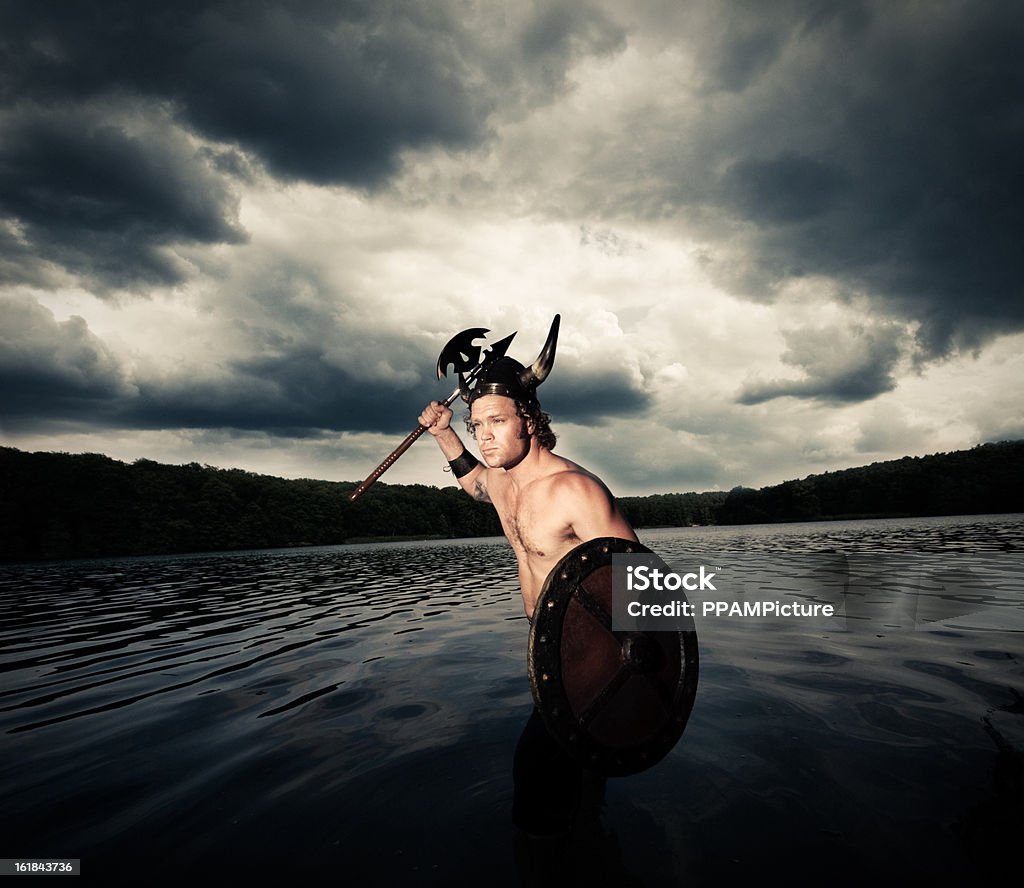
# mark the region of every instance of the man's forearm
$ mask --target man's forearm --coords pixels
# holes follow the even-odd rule
[[[483,480],[485,466],[479,464],[475,458],[470,454],[473,463],[476,463],[470,471],[460,476],[456,471],[457,480],[464,490],[475,499],[482,502],[491,502]],[[434,437],[443,453],[450,463],[462,456],[466,449],[463,443],[456,433],[449,427],[444,430]]]
[[[465,446],[454,430],[448,427],[434,437],[444,456],[450,461],[459,457],[465,449]]]

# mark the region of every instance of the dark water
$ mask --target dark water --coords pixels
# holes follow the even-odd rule
[[[116,881],[189,878],[201,872],[298,876],[319,882],[425,885],[516,884],[510,823],[512,751],[532,704],[525,666],[526,621],[522,614],[512,552],[502,539],[26,565],[0,569],[0,717],[1,857],[81,857],[83,873]],[[609,782],[608,817],[635,885],[738,884],[784,876],[794,883],[965,883],[1015,861],[1024,793],[1020,768],[1024,715],[1024,515],[651,531],[641,539],[665,557],[697,551],[787,553],[833,549],[867,561],[882,553],[930,553],[914,581],[861,580],[857,612],[840,626],[698,619],[701,665],[697,701],[683,739],[667,759],[643,774]]]

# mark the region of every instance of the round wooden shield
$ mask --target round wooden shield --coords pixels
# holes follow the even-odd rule
[[[549,573],[537,604],[529,637],[528,670],[536,706],[553,737],[587,769],[608,776],[623,776],[643,771],[661,760],[676,744],[685,728],[695,698],[698,676],[698,652],[696,631],[621,632],[612,629],[612,555],[619,553],[654,553],[636,541],[607,537],[584,542],[568,553]]]

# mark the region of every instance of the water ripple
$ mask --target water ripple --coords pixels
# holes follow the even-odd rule
[[[6,747],[0,770],[6,808],[0,825],[15,854],[91,854],[95,873],[141,854],[179,864],[242,859],[362,862],[367,873],[395,851],[396,838],[422,834],[454,860],[506,847],[514,744],[532,703],[525,671],[526,622],[518,592],[514,557],[506,542],[500,540],[364,546],[0,567],[0,731]],[[842,619],[812,627],[798,622],[702,620],[700,690],[683,742],[656,768],[612,788],[612,800],[632,806],[620,823],[627,837],[636,824],[653,826],[641,839],[687,836],[694,849],[673,844],[666,854],[710,853],[730,860],[737,847],[787,847],[793,836],[857,834],[863,847],[883,847],[888,836],[934,839],[935,822],[954,823],[991,790],[994,747],[982,720],[996,710],[1015,720],[1024,680],[1021,572],[1001,555],[1024,550],[1024,521],[1018,516],[648,531],[642,540],[666,558],[704,552],[823,553],[849,558]],[[877,558],[914,553],[932,553],[923,566],[888,576]],[[796,560],[782,586],[801,596],[822,577]]]

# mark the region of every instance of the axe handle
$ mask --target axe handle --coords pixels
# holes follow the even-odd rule
[[[391,466],[428,428],[418,425],[399,445],[348,497],[350,502],[355,502],[377,480],[388,470]],[[460,388],[457,387],[443,403],[445,407],[449,407],[460,394]]]

